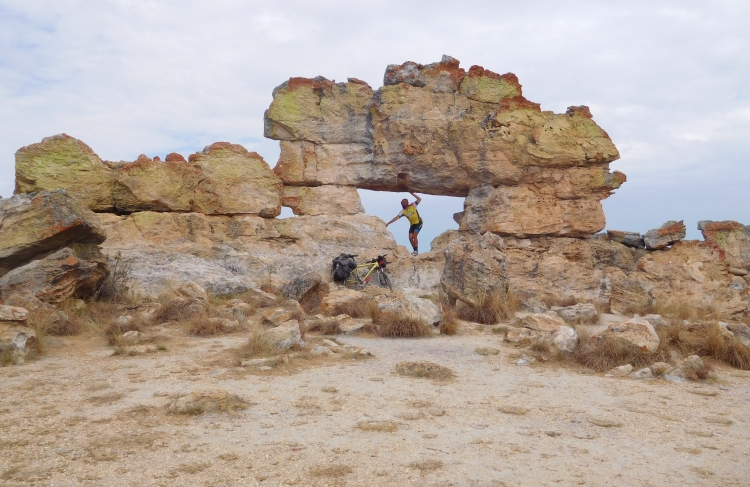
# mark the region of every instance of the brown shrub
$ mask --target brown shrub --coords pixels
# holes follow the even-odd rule
[[[262,332],[259,328],[255,328],[251,333],[249,338],[245,345],[239,348],[236,352],[236,364],[238,365],[242,363],[242,361],[252,358],[266,357],[275,355],[279,353],[279,350],[269,344],[267,340],[263,337]]]
[[[459,324],[455,311],[451,308],[447,307],[443,315],[443,319],[440,325],[440,333],[443,335],[454,335],[457,333]]]
[[[403,317],[398,317],[387,315],[380,315],[376,324],[378,325],[378,333],[381,337],[398,338],[413,338],[429,336],[431,332],[429,327],[421,322]]]
[[[127,287],[128,283],[132,278],[132,272],[130,263],[124,260],[119,251],[113,258],[109,259],[109,274],[100,285],[94,294],[94,299],[113,302],[126,303],[131,301],[132,297]]]
[[[573,359],[582,365],[598,372],[604,372],[620,365],[630,364],[637,368],[647,366],[657,361],[656,354],[642,351],[639,347],[634,346],[623,340],[607,336],[602,339],[591,338],[588,334],[578,329],[579,337],[579,345],[572,355]]]
[[[331,318],[331,319],[322,320],[318,320],[308,323],[305,329],[305,332],[319,332],[326,335],[333,335],[341,333],[337,320]]]
[[[190,308],[195,302],[188,299],[174,299],[163,305],[156,311],[154,318],[154,324],[159,324],[171,321],[183,321],[189,318],[191,313]]]
[[[225,325],[224,320],[204,317],[197,317],[188,321],[188,329],[190,334],[203,337],[231,333],[231,330]]]
[[[326,314],[333,316],[345,314],[353,318],[374,318],[377,314],[377,304],[369,298],[362,298],[335,306],[326,310]]]
[[[110,323],[104,330],[104,333],[110,346],[115,346],[120,344],[120,337],[125,333],[131,331],[135,331],[139,332],[142,331],[142,326],[138,321],[134,320],[126,324],[123,324],[115,322]]]
[[[473,306],[462,302],[457,308],[458,316],[464,320],[487,325],[492,325],[504,321],[510,320],[515,317],[515,313],[521,309],[521,301],[515,293],[509,291],[505,293],[494,293],[482,296],[477,305]]]

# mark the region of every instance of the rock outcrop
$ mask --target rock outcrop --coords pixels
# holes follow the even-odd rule
[[[0,353],[7,354],[14,364],[23,363],[28,351],[27,345],[33,344],[37,339],[35,331],[27,326],[28,311],[23,308],[4,305],[0,305]]]
[[[507,275],[505,269],[505,255],[502,251],[503,245],[502,239],[492,234],[487,233],[483,236],[469,233],[460,233],[444,249],[445,261],[441,282],[442,288],[450,298],[461,301],[474,306],[480,306],[486,299],[490,299],[499,294],[504,294],[507,290]]]
[[[650,250],[657,250],[666,248],[685,238],[686,234],[686,228],[683,221],[676,222],[674,221],[667,222],[657,229],[649,230],[643,237],[645,247]]]
[[[44,191],[33,194],[20,194],[0,201],[0,276],[15,268],[28,262],[37,256],[75,242],[97,244],[102,243],[106,237],[105,233],[96,223],[96,216],[72,199],[62,190]]]
[[[606,133],[594,123],[587,107],[570,107],[566,115],[540,111],[539,105],[524,99],[518,79],[511,73],[500,75],[474,65],[467,73],[456,60],[445,55],[442,61],[425,66],[411,62],[387,67],[383,87],[376,91],[358,80],[338,84],[323,78],[292,78],[274,90],[274,99],[265,116],[265,136],[281,141],[281,156],[274,170],[288,186],[336,185],[388,191],[410,190],[439,195],[470,196],[462,223],[464,229],[523,237],[535,235],[589,236],[605,227],[600,202],[625,181],[623,173],[609,173],[608,164],[620,156]]]
[[[217,142],[190,156],[188,161],[178,154],[171,154],[163,161],[142,155],[133,163],[102,161],[90,147],[75,138],[63,134],[45,138],[42,142],[22,148],[16,154],[16,193],[26,193],[61,188],[92,210],[126,213],[141,211],[180,212],[196,211],[206,214],[246,214],[272,218],[280,214],[283,184],[257,153],[249,152],[240,145]]]
[[[750,270],[750,226],[746,226],[734,221],[699,221],[698,227],[707,243],[717,249],[721,257],[729,267],[729,272],[735,275],[746,276]]]

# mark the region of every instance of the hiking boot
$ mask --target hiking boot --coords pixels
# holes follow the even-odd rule
[[[415,256],[419,255],[418,254],[418,251],[414,250],[416,251],[413,251],[412,255]]]

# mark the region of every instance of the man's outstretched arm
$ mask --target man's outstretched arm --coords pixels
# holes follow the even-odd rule
[[[398,220],[401,216],[400,214],[399,214],[390,221],[387,224],[386,222],[386,227],[392,223],[393,223]]]
[[[417,206],[421,201],[421,198],[419,196],[412,192],[409,193],[416,198],[415,204],[416,202]]]

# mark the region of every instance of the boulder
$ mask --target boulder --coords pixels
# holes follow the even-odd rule
[[[379,320],[398,319],[405,319],[410,321],[422,323],[427,326],[437,326],[442,320],[442,315],[438,306],[431,301],[407,294],[390,294],[385,296],[381,296],[377,301],[377,307],[379,314]]]
[[[696,355],[691,355],[683,360],[676,366],[666,371],[664,377],[670,380],[698,380],[700,371],[705,367],[704,363],[700,357]]]
[[[287,349],[295,345],[304,345],[305,342],[302,339],[298,320],[289,320],[275,327],[265,330],[262,334],[262,339],[265,340],[268,345],[277,349]]]
[[[578,345],[578,336],[575,330],[569,326],[560,326],[552,332],[552,334],[547,338],[547,342],[550,347],[562,352],[570,353],[574,352]]]
[[[223,142],[218,142],[206,147],[202,152],[189,156],[189,162],[199,167],[205,178],[194,188],[193,211],[209,214],[252,214],[267,218],[273,218],[279,215],[281,210],[281,196],[283,189],[283,184],[259,154],[250,152],[240,145]]]
[[[96,216],[61,190],[43,191],[33,194],[19,194],[0,201],[0,276],[42,254],[56,250],[73,242],[99,244],[107,238],[104,230],[96,224]]]
[[[0,277],[0,297],[8,296],[14,293],[22,293],[27,292],[44,302],[57,305],[74,295],[91,295],[98,289],[99,285],[108,275],[107,263],[100,259],[83,260],[74,249],[66,247],[42,259],[33,261],[23,266],[17,268]]]
[[[518,313],[517,316],[520,320],[519,324],[523,327],[538,331],[549,332],[547,333],[553,332],[560,327],[566,326],[566,322],[552,312],[548,313]]]
[[[593,336],[591,342],[608,339],[623,341],[645,352],[655,352],[659,346],[660,340],[652,325],[644,319],[636,317],[620,323],[610,325],[606,330]]]
[[[656,331],[660,328],[668,326],[669,322],[660,315],[656,314],[648,314],[642,317],[651,324]]]
[[[659,377],[666,373],[668,370],[672,368],[669,363],[663,362],[656,362],[649,367],[653,374],[655,376]]]
[[[728,323],[727,326],[728,330],[732,332],[737,339],[746,347],[750,348],[750,327],[743,323],[736,323]]]
[[[35,331],[27,326],[21,321],[0,321],[0,353],[9,353],[14,364],[24,363],[29,347],[36,341],[37,337]]]
[[[355,187],[347,186],[324,185],[315,187],[305,187],[285,186],[283,192],[282,205],[291,208],[295,215],[326,215],[330,216],[359,214],[364,212],[360,197]]]
[[[65,134],[44,138],[41,142],[19,149],[15,155],[16,184],[15,193],[36,193],[44,190],[49,191],[61,188],[67,191],[69,195],[77,200],[84,206],[97,211],[108,211],[113,209],[113,190],[116,178],[116,172],[99,158],[85,143]]]
[[[645,243],[643,237],[640,233],[635,232],[612,230],[607,230],[607,235],[611,241],[623,244],[629,247],[642,249],[645,248]]]
[[[562,319],[569,323],[576,323],[585,322],[587,323],[594,322],[598,316],[598,312],[595,305],[588,303],[580,303],[554,310]]]
[[[311,272],[296,277],[288,281],[281,289],[281,293],[286,299],[299,300],[308,293],[322,284],[322,279],[320,273]]]
[[[503,294],[507,292],[507,276],[505,268],[505,256],[501,249],[502,241],[496,239],[490,234],[484,236],[461,232],[444,248],[445,264],[440,281],[443,290],[450,298],[460,300],[472,306],[478,306],[486,299],[496,294]]]
[[[657,229],[649,230],[643,237],[646,248],[650,250],[657,250],[666,248],[685,238],[686,234],[686,228],[683,221],[668,221]]]
[[[649,379],[653,378],[654,374],[651,368],[647,367],[638,370],[629,374],[629,377],[636,379]]]
[[[626,364],[621,366],[613,368],[607,372],[607,376],[608,375],[615,377],[623,377],[629,375],[633,369],[633,366],[630,364]]]
[[[159,294],[159,301],[162,303],[168,303],[176,299],[182,299],[198,303],[202,305],[208,305],[208,295],[205,289],[197,283],[193,282],[181,283],[178,287],[167,289]]]

